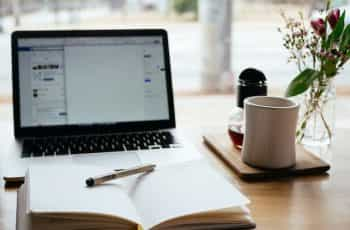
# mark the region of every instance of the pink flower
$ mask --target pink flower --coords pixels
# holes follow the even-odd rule
[[[338,9],[333,9],[335,10],[331,10],[327,16],[327,20],[329,23],[332,29],[334,29],[340,17],[340,10]]]
[[[322,36],[324,36],[326,31],[325,22],[323,19],[319,18],[320,19],[313,20],[311,21],[311,25],[317,35]]]

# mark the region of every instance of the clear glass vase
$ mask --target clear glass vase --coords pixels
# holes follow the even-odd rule
[[[326,146],[331,144],[335,134],[335,113],[336,91],[335,85],[332,79],[327,79],[325,76],[325,80],[315,80],[309,90],[306,91],[300,98],[300,107],[299,122],[297,130],[297,138],[298,142],[306,146],[313,147],[319,147]]]

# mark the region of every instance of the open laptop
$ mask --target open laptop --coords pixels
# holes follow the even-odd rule
[[[145,163],[168,164],[199,158],[200,154],[175,132],[175,117],[167,34],[165,30],[87,30],[83,31],[17,31],[12,34],[13,100],[14,122],[14,141],[8,145],[6,150],[11,157],[4,163],[4,176],[6,181],[15,181],[22,178],[27,168],[32,165],[51,164],[77,164],[98,165],[109,170],[129,167]]]

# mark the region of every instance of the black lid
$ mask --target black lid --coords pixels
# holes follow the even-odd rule
[[[264,82],[266,81],[266,77],[265,77],[264,73],[259,70],[252,68],[248,68],[244,70],[243,70],[239,76],[239,81],[242,82],[249,82],[253,83]]]
[[[239,76],[239,78],[237,90],[237,105],[242,108],[243,108],[243,102],[245,98],[253,96],[266,96],[267,94],[266,78],[264,74],[260,71],[256,69],[252,68],[248,68],[244,70],[243,70]]]

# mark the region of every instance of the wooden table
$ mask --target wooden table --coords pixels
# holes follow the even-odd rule
[[[252,212],[252,215],[257,224],[257,229],[266,229],[270,230],[279,229],[294,229],[298,230],[305,229],[350,229],[350,184],[349,180],[350,172],[350,142],[348,137],[350,137],[350,129],[338,129],[335,143],[333,147],[333,158],[329,175],[301,177],[299,178],[287,178],[273,181],[248,183],[240,180],[218,159],[209,152],[207,148],[203,145],[201,137],[201,132],[198,128],[192,135],[194,141],[201,152],[207,156],[210,162],[231,181],[245,194],[250,198],[251,202],[249,206]],[[15,230],[16,199],[16,190],[4,190],[3,181],[0,181],[0,230]],[[4,134],[0,129],[0,145],[5,144],[7,139],[12,137]],[[0,152],[0,161],[4,159]]]
[[[332,154],[331,169],[326,175],[312,176],[307,176],[295,178],[287,178],[276,180],[261,182],[246,182],[241,180],[233,173],[202,144],[199,147],[202,153],[204,153],[222,173],[228,177],[251,201],[250,207],[252,215],[257,224],[257,229],[291,229],[295,230],[308,229],[326,230],[333,229],[350,229],[350,184],[349,180],[350,172],[350,142],[348,137],[350,136],[350,129],[338,129],[336,139],[332,149]]]

